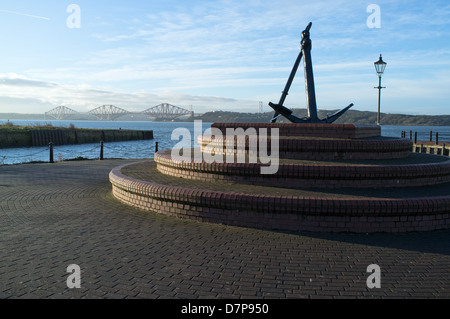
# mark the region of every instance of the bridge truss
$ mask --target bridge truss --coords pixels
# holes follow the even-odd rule
[[[58,120],[64,120],[68,118],[69,116],[78,114],[80,113],[76,111],[65,106],[60,106],[58,107],[53,109],[45,113],[45,116],[50,116]]]
[[[46,116],[50,116],[58,120],[66,120],[74,116],[85,116],[94,117],[102,121],[113,121],[125,115],[132,115],[136,118],[142,117],[143,120],[150,118],[157,120],[174,120],[183,116],[193,115],[193,112],[176,106],[164,103],[141,112],[131,112],[113,105],[104,105],[96,108],[88,112],[78,112],[65,106],[60,106],[45,113]]]
[[[174,120],[180,117],[193,114],[192,113],[192,112],[182,108],[172,105],[166,103],[162,103],[164,104],[161,104],[146,110],[141,113],[143,113],[150,117],[160,120]]]
[[[121,108],[117,107],[113,105],[104,105],[88,112],[90,114],[98,118],[99,120],[104,121],[111,121],[116,119],[122,116],[131,113]]]

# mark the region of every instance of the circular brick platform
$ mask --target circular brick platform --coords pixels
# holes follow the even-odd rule
[[[301,137],[293,136],[291,137],[280,137],[277,143],[280,158],[312,160],[335,160],[344,159],[351,160],[374,159],[378,160],[404,158],[408,156],[413,145],[412,141],[407,139],[385,138],[347,139],[310,137]],[[235,154],[241,150],[249,151],[249,146],[252,145],[256,149],[258,145],[258,136],[252,137],[246,137],[239,141],[239,138],[227,139],[225,137],[213,138],[206,136],[199,136],[199,142],[203,152],[214,154]],[[271,152],[271,138],[267,138],[268,152]]]
[[[254,129],[259,133],[261,129],[267,129],[269,134],[271,129],[279,129],[279,136],[302,136],[331,138],[330,137],[342,139],[357,139],[375,137],[381,136],[381,130],[380,126],[374,125],[335,124],[318,124],[268,123],[214,123],[211,127],[222,132],[223,136],[227,134],[227,129],[241,129],[245,131]]]
[[[213,134],[199,136],[199,142],[203,152],[214,154],[230,154],[242,151],[257,150],[259,146],[258,142],[261,135],[267,140],[265,143],[270,153],[272,142],[272,134],[277,130],[277,137],[276,144],[280,158],[314,160],[330,160],[345,159],[350,160],[373,159],[389,159],[404,158],[408,156],[413,145],[412,140],[381,137],[381,131],[379,126],[311,124],[236,124],[214,123],[211,129]]]
[[[225,163],[225,161],[209,163],[204,161],[198,161],[194,158],[186,157],[173,159],[170,151],[163,151],[155,154],[155,161],[160,172],[169,175],[187,179],[207,181],[224,181],[254,185],[269,185],[285,188],[362,188],[397,187],[414,187],[441,184],[450,182],[450,160],[439,156],[416,154],[411,154],[408,160],[391,161],[391,165],[383,165],[379,162],[369,161],[365,163],[348,161],[334,162],[286,161],[281,160],[276,174],[268,175],[261,175],[261,167],[269,165],[258,163]],[[194,149],[191,153],[195,153]]]
[[[238,226],[287,231],[352,232],[359,233],[427,231],[450,228],[450,195],[442,195],[432,196],[433,189],[427,189],[428,196],[410,197],[399,192],[396,197],[357,196],[338,194],[330,198],[322,192],[308,193],[297,190],[297,197],[290,189],[289,196],[273,195],[273,188],[260,186],[244,187],[238,184],[218,183],[191,181],[165,175],[158,172],[153,161],[130,164],[113,169],[109,175],[115,197],[126,204],[166,215],[206,222]],[[450,190],[450,183],[440,186],[440,189]]]
[[[411,154],[411,140],[380,137],[380,127],[373,126],[306,124],[225,124],[217,123],[212,126],[214,138],[200,137],[202,148],[184,150],[192,156],[172,157],[172,151],[163,151],[156,153],[154,161],[120,167],[113,170],[110,175],[114,197],[130,205],[168,215],[208,222],[239,226],[288,231],[363,232],[391,232],[424,231],[450,228],[450,160],[444,157],[422,154]],[[253,138],[264,141],[270,145],[279,132],[279,161],[276,174],[261,175],[261,167],[272,165],[250,161],[254,149],[250,146]],[[246,162],[228,161],[226,154],[238,155],[238,146],[235,136],[243,137]],[[271,158],[256,147],[256,158],[262,160]],[[232,136],[232,148],[227,148],[231,131],[238,135]],[[215,155],[215,161],[205,161],[205,155],[209,160]],[[269,139],[265,140],[267,132]]]

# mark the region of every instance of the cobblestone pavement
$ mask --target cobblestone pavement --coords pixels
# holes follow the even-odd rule
[[[450,298],[450,231],[397,234],[340,234],[310,233],[292,234],[234,227],[176,219],[142,211],[123,205],[112,197],[108,174],[112,168],[131,161],[119,160],[105,160],[21,165],[0,167],[0,298],[165,298],[202,299],[253,298]],[[81,288],[69,289],[66,281],[72,275],[66,271],[70,264],[79,264],[81,271]],[[381,272],[381,288],[369,289],[367,267],[372,264],[379,265]]]

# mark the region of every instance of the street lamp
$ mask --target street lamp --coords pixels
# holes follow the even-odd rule
[[[379,86],[374,88],[376,88],[379,90],[378,103],[377,126],[378,125],[380,125],[380,109],[381,93],[381,89],[386,88],[381,86],[381,79],[386,67],[387,63],[386,63],[382,60],[382,56],[380,53],[380,57],[378,61],[374,63],[376,71],[378,75],[379,79]]]

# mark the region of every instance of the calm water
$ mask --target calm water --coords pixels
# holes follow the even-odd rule
[[[201,134],[200,130],[194,130],[194,123],[190,122],[151,122],[147,121],[141,122],[132,121],[128,122],[116,121],[37,121],[12,120],[9,121],[15,125],[40,125],[51,124],[58,127],[69,127],[72,123],[78,128],[113,129],[153,130],[154,136],[154,140],[118,142],[105,143],[104,148],[104,158],[142,159],[153,158],[155,151],[156,142],[159,143],[159,150],[170,149],[180,140],[171,140],[172,132],[176,129],[183,128],[188,130],[191,134],[191,143],[196,146],[197,136]],[[24,163],[36,161],[49,161],[49,147],[30,147],[24,148],[0,149],[0,165]],[[84,158],[95,159],[100,157],[100,143],[94,144],[70,145],[54,146],[54,160],[64,160],[76,158],[80,156]],[[212,123],[203,123],[202,131],[210,127]],[[9,120],[0,120],[0,126]]]
[[[182,122],[128,122],[114,121],[110,122],[100,121],[33,121],[13,120],[9,120],[16,125],[43,125],[49,123],[54,126],[67,127],[73,124],[78,128],[117,129],[153,130],[154,134],[154,140],[105,143],[104,154],[105,158],[145,159],[154,157],[156,141],[159,143],[159,149],[170,149],[180,141],[171,139],[172,133],[175,129],[184,128],[190,132],[192,142],[195,146],[197,140],[197,136],[203,132],[194,129],[194,123]],[[49,162],[49,151],[48,147],[34,147],[28,148],[0,149],[0,165],[5,164],[14,164],[38,161]],[[406,131],[409,138],[409,131],[418,132],[418,140],[428,141],[432,130],[434,140],[435,132],[438,132],[440,141],[450,142],[450,127],[411,126],[382,126],[382,135],[392,137],[400,137],[402,131]],[[55,146],[54,151],[55,160],[62,160],[71,159],[79,157],[94,159],[99,158],[100,154],[100,144],[85,144],[83,145],[77,145]],[[203,123],[203,131],[210,127],[212,123]],[[0,124],[4,124],[8,121],[0,119]]]

